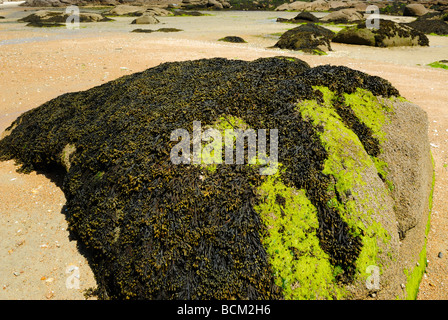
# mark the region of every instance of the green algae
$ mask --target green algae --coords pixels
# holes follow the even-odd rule
[[[448,64],[446,62],[436,61],[437,62],[433,62],[429,64],[427,65],[434,68],[448,69]]]
[[[282,183],[279,172],[275,175],[268,176],[258,189],[259,196],[263,199],[255,208],[268,228],[262,236],[262,242],[266,248],[275,277],[275,283],[282,289],[285,299],[339,299],[343,297],[343,289],[339,288],[335,279],[341,268],[330,265],[329,256],[320,247],[317,232],[319,225],[316,208],[312,204],[306,195],[306,190],[297,190]]]
[[[378,241],[385,243],[389,242],[390,236],[385,229],[378,223],[372,219],[374,212],[371,203],[381,203],[381,199],[371,198],[370,194],[358,195],[354,192],[355,187],[365,185],[363,178],[363,172],[377,165],[366,152],[358,136],[351,130],[345,126],[344,122],[332,104],[336,95],[326,87],[313,87],[323,93],[323,103],[319,105],[318,101],[302,101],[298,107],[304,119],[310,119],[314,126],[323,126],[323,130],[320,134],[321,141],[328,153],[328,157],[324,165],[323,173],[335,177],[335,183],[329,186],[329,190],[335,194],[328,206],[335,208],[341,217],[348,224],[351,234],[362,239],[362,248],[356,261],[355,272],[358,276],[365,275],[366,268],[370,265],[378,265],[377,255],[379,251]],[[359,91],[348,96],[348,103],[353,106],[357,100],[355,109],[361,119],[371,116],[369,109],[378,110],[377,106],[372,105],[367,97]],[[379,134],[381,126],[371,120],[370,125],[378,129],[375,133]],[[379,197],[384,197],[388,194],[381,190],[375,190]],[[380,113],[379,122],[384,118],[382,109],[374,113]],[[346,201],[338,199],[338,195],[345,195]],[[358,100],[367,102],[359,104]],[[353,95],[358,95],[357,99]]]

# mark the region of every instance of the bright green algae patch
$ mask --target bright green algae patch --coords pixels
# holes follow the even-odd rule
[[[327,206],[335,208],[341,217],[348,225],[353,235],[362,239],[362,248],[356,263],[356,275],[366,275],[365,271],[368,266],[378,264],[377,254],[379,250],[378,241],[386,243],[390,237],[385,229],[377,222],[372,219],[373,210],[371,203],[381,203],[380,197],[386,197],[386,193],[376,189],[375,196],[367,192],[360,196],[354,192],[355,187],[365,185],[363,178],[364,172],[370,168],[378,165],[379,161],[375,162],[373,157],[367,154],[359,138],[353,131],[346,127],[343,120],[332,103],[336,95],[326,87],[313,87],[323,93],[324,103],[321,104],[314,100],[300,102],[298,108],[304,118],[312,121],[315,127],[322,126],[324,130],[319,134],[323,145],[329,154],[324,166],[323,173],[335,177],[335,183],[329,186],[329,191],[335,194]],[[384,135],[380,130],[382,125],[386,120],[383,108],[379,108],[371,102],[376,100],[363,90],[358,89],[355,93],[345,96],[347,103],[351,105],[360,119],[366,121],[370,128],[373,128],[376,135],[384,139]],[[345,195],[345,200],[341,200],[339,195]]]
[[[282,288],[285,299],[331,299],[343,297],[343,290],[336,285],[335,274],[335,268],[330,264],[328,255],[322,249],[319,244],[319,240],[316,233],[319,226],[317,211],[306,195],[306,190],[287,187],[281,180],[279,173],[275,175],[268,176],[259,188],[259,196],[264,200],[255,208],[268,228],[262,239],[262,243],[267,249],[274,274],[276,285]]]
[[[358,88],[354,94],[344,94],[344,98],[346,103],[353,111],[357,118],[369,128],[372,132],[373,137],[378,140],[380,146],[386,139],[386,135],[382,128],[384,125],[390,121],[388,115],[393,111],[390,103],[381,103],[378,97],[374,96],[371,92],[360,88]],[[372,159],[378,172],[388,185],[391,190],[393,189],[392,181],[386,180],[387,172],[387,163],[375,156],[372,156]],[[381,148],[379,152],[382,152]]]

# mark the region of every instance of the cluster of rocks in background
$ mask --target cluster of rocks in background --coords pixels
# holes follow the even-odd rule
[[[289,3],[283,3],[274,10],[279,11],[298,11],[325,12],[351,8],[356,10],[365,12],[368,5],[376,5],[380,9],[380,13],[385,14],[389,14],[409,16],[421,16],[431,11],[448,12],[448,0],[437,0],[421,2],[421,1],[388,1],[366,1],[352,0],[342,1],[316,0],[311,2],[297,1]]]
[[[280,6],[276,10],[288,10],[293,9],[304,10],[292,19],[277,18],[277,22],[282,22],[303,24],[320,23],[347,24],[348,26],[340,31],[333,37],[325,40],[327,44],[331,41],[340,43],[381,47],[404,46],[429,46],[429,39],[425,34],[448,35],[448,13],[432,9],[436,4],[438,9],[443,9],[448,1],[436,1],[421,3],[401,3],[401,15],[417,17],[415,21],[408,23],[398,23],[387,20],[381,19],[379,29],[373,29],[367,28],[366,23],[365,7],[347,8],[343,5],[357,6],[358,2],[354,1],[332,1],[319,0],[312,2],[306,2],[298,1]],[[294,28],[285,33],[275,46],[286,49],[301,50],[305,49],[313,53],[331,51],[331,46],[314,46],[310,36],[303,35],[300,28]],[[322,18],[317,17],[308,11],[326,11],[330,8],[334,10]],[[307,28],[314,31],[312,39],[322,39],[321,31],[311,28]],[[392,6],[399,7],[399,2],[394,2]],[[362,4],[369,5],[368,1]]]
[[[216,9],[214,10],[228,9],[232,7],[230,3],[228,1],[222,0],[183,0],[181,4],[183,8],[188,9]]]
[[[40,10],[38,11],[18,20],[20,22],[28,22],[27,26],[40,27],[52,27],[63,26],[70,14],[64,12],[58,11]],[[80,13],[79,16],[80,22],[98,22],[111,21],[112,19],[108,18],[101,14],[93,13]]]
[[[200,10],[204,9],[211,10],[233,9],[240,10],[261,10],[294,11],[323,12],[342,10],[340,9],[354,9],[357,11],[365,11],[368,5],[373,4],[379,7],[381,14],[388,14],[410,16],[421,16],[432,11],[437,11],[443,13],[448,13],[448,0],[430,0],[423,2],[415,0],[393,1],[384,0],[378,1],[373,0],[369,1],[355,0],[317,0],[310,2],[303,1],[267,0],[28,0],[22,6],[39,7],[64,7],[69,5],[88,6],[93,6],[97,5],[104,6],[132,5],[141,6],[154,6],[164,8],[172,8],[193,9]]]

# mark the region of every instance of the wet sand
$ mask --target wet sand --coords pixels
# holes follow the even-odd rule
[[[313,66],[325,64],[342,65],[387,79],[400,91],[401,95],[423,108],[428,114],[430,125],[429,134],[436,171],[433,210],[427,248],[428,269],[420,288],[418,299],[448,299],[448,239],[446,175],[448,131],[448,70],[429,68],[426,64],[448,58],[448,37],[429,36],[431,46],[422,48],[376,48],[338,44],[332,44],[333,51],[326,56],[313,56],[291,51],[267,48],[276,43],[278,34],[296,26],[274,22],[277,17],[290,18],[297,14],[292,12],[209,12],[212,16],[194,17],[160,17],[161,24],[145,26],[130,25],[131,17],[116,18],[114,22],[82,24],[80,30],[68,30],[64,28],[29,28],[15,20],[29,13],[19,9],[0,9],[0,15],[7,18],[0,21],[0,132],[22,113],[64,93],[87,89],[124,75],[144,70],[164,62],[216,57],[251,60],[261,57],[281,55],[298,57]],[[63,211],[64,195],[54,182],[43,175],[34,173],[27,175],[17,173],[13,161],[0,162],[0,233],[2,240],[0,247],[0,299],[84,299],[83,290],[95,286],[95,280],[84,256],[78,252],[75,241],[70,240]],[[153,33],[147,34],[129,33],[136,28],[158,29],[163,27],[178,28],[185,31],[174,33]],[[216,40],[229,35],[242,36],[248,44],[228,44]],[[73,285],[74,266],[79,270],[79,289],[67,287],[67,278],[71,279]],[[439,251],[443,253],[442,258],[438,258]]]

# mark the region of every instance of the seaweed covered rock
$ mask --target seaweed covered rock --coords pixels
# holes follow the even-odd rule
[[[330,42],[335,33],[330,30],[312,23],[307,24],[291,29],[285,32],[274,46],[281,49],[300,50],[309,53],[320,53],[332,50]]]
[[[227,36],[217,40],[220,41],[234,43],[246,43],[246,42],[243,38],[236,36]]]
[[[20,22],[27,22],[34,25],[41,24],[45,24],[50,25],[53,23],[65,23],[71,14],[60,11],[55,11],[41,10],[36,12],[18,20]],[[98,22],[111,21],[112,19],[106,17],[101,14],[91,13],[85,13],[81,12],[79,15],[79,22]]]
[[[297,58],[274,57],[247,61],[218,58],[166,63],[104,84],[82,92],[67,93],[23,114],[11,124],[0,141],[0,160],[15,159],[23,172],[66,170],[62,187],[67,200],[65,212],[71,234],[85,248],[98,284],[99,297],[114,299],[329,299],[367,298],[373,289],[378,298],[391,299],[407,297],[400,284],[418,285],[420,273],[415,266],[424,247],[432,169],[428,143],[426,114],[418,107],[403,100],[396,89],[386,80],[344,67],[326,65],[313,68]],[[380,287],[370,283],[373,269],[380,271]]]
[[[427,34],[448,35],[448,23],[444,21],[441,19],[418,19],[412,22],[408,23],[407,24],[407,25],[423,33]]]
[[[178,32],[183,31],[183,30],[175,28],[160,28],[156,30],[147,29],[143,29],[139,28],[131,31],[131,32],[136,33],[145,33],[162,32],[168,33],[171,32]]]
[[[314,23],[319,22],[319,18],[318,18],[314,15],[312,13],[306,12],[302,12],[293,18],[289,19],[281,18],[277,18],[277,22],[297,23]]]
[[[375,39],[375,35],[370,29],[364,28],[358,29],[360,28],[352,27],[350,28],[346,28],[338,32],[332,40],[333,42],[338,43],[342,43],[358,45],[362,45],[375,46],[376,42]]]
[[[379,47],[410,46],[429,46],[429,41],[425,34],[406,25],[387,20],[379,20],[379,29],[371,29],[367,28],[365,23],[360,23],[356,26],[345,28],[338,32],[332,40],[333,42],[351,44],[369,45]]]

